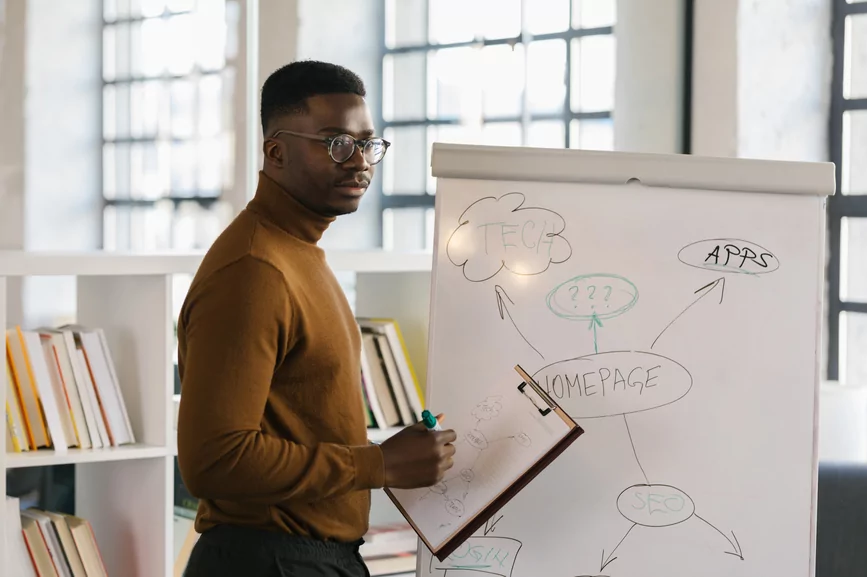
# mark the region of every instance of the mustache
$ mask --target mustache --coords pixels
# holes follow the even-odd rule
[[[370,179],[361,177],[339,181],[334,184],[337,186],[349,186],[368,187],[370,183]]]

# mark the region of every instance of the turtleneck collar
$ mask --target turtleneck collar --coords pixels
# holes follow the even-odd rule
[[[330,224],[334,221],[336,217],[327,217],[316,213],[304,206],[293,197],[275,181],[260,171],[257,189],[253,199],[247,204],[247,209],[260,215],[272,222],[289,234],[307,243],[316,244]]]

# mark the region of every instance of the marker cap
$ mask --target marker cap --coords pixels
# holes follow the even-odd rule
[[[428,410],[424,410],[422,414],[422,420],[427,428],[432,429],[436,427],[438,423],[434,415]]]

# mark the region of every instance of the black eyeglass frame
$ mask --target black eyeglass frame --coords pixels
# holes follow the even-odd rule
[[[340,164],[344,163],[351,159],[355,151],[344,160],[338,160],[334,157],[333,150],[333,143],[339,138],[348,138],[353,141],[355,146],[361,153],[363,158],[371,165],[375,165],[382,161],[392,143],[380,137],[371,137],[362,139],[358,139],[348,134],[341,134],[329,136],[325,136],[302,133],[284,129],[280,129],[271,135],[271,139],[280,134],[286,134],[307,139],[326,143],[328,146],[328,152],[330,157],[335,163]],[[368,144],[373,142],[381,142],[384,148],[382,154],[378,160],[372,161],[364,154]]]

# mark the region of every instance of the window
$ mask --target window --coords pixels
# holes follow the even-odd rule
[[[205,249],[228,222],[232,211],[222,197],[235,183],[235,129],[233,123],[240,8],[237,0],[104,0],[103,55],[103,246],[108,250]]]
[[[834,48],[834,63],[830,142],[830,156],[836,166],[837,192],[828,202],[830,260],[829,264],[828,379],[851,384],[867,384],[867,0],[834,0],[833,28]]]
[[[432,142],[472,143],[613,150],[612,112],[614,101],[616,0],[385,0],[385,39],[382,66],[383,89],[382,122],[384,137],[395,144],[382,163],[383,191],[382,203],[383,245],[385,249],[431,250],[433,233],[434,180],[430,176],[430,155]]]

